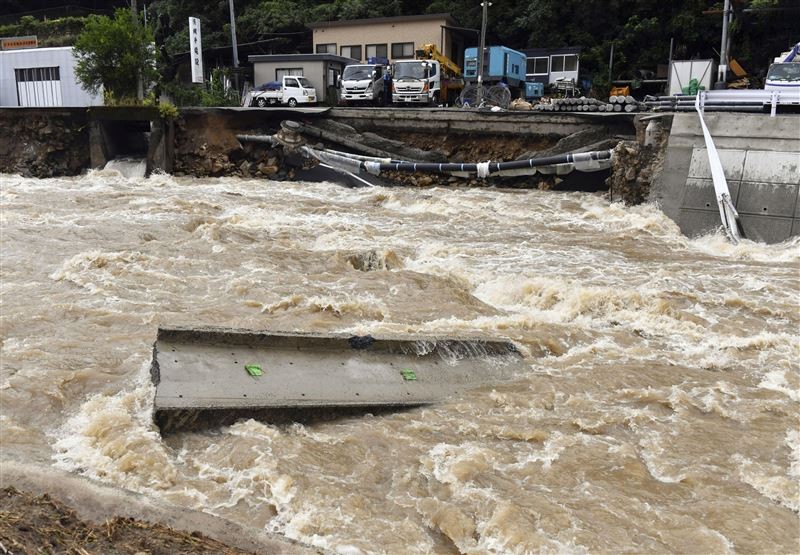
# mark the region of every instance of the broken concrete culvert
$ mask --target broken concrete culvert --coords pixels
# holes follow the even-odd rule
[[[154,418],[164,434],[181,429],[220,425],[244,417],[285,420],[287,412],[292,419],[307,411],[316,414],[362,409],[388,409],[429,404],[471,388],[501,382],[525,370],[524,358],[514,344],[506,340],[473,336],[458,337],[402,336],[362,336],[206,328],[161,328],[154,346],[151,373],[155,385]]]

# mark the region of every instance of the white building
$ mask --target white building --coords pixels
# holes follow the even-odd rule
[[[567,79],[577,84],[579,83],[579,63],[581,47],[563,47],[561,48],[547,48],[525,49],[521,50],[527,58],[526,82],[542,82],[545,86],[554,83],[559,80]]]
[[[0,106],[49,107],[90,106],[103,104],[102,92],[92,95],[82,89],[75,76],[74,69],[76,64],[72,47],[55,47],[0,51]]]

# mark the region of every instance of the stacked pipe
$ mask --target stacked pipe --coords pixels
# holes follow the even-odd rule
[[[630,95],[611,95],[609,98],[609,103],[612,107],[612,111],[620,112],[623,111],[627,112],[642,111],[646,110],[646,106]]]
[[[538,111],[579,112],[632,112],[646,108],[632,97],[618,96],[611,96],[608,103],[596,99],[583,97],[577,98],[563,98],[553,99],[548,103],[540,103],[533,108]]]
[[[707,96],[703,105],[704,111],[718,111],[722,112],[726,111],[743,112],[762,112],[765,108],[764,100],[753,96],[753,98],[724,98],[717,99]],[[649,108],[655,111],[695,111],[696,95],[682,95],[680,96],[649,96],[645,98],[644,104]]]
[[[592,112],[605,111],[604,107],[605,103],[592,98],[581,97],[579,98],[560,98],[550,99],[550,103],[541,103],[535,106],[534,110],[543,111],[576,112]]]

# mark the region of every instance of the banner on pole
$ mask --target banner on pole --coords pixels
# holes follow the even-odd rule
[[[192,83],[204,83],[202,51],[202,44],[200,26],[200,19],[193,17],[189,17],[189,33],[192,75]]]

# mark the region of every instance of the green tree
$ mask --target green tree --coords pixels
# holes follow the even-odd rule
[[[75,73],[82,87],[89,92],[96,93],[102,86],[107,95],[117,99],[136,96],[139,75],[145,84],[154,82],[159,78],[155,68],[156,56],[152,33],[128,9],[117,9],[112,19],[106,16],[89,16],[83,31],[78,37],[74,46],[74,55],[77,60]]]

